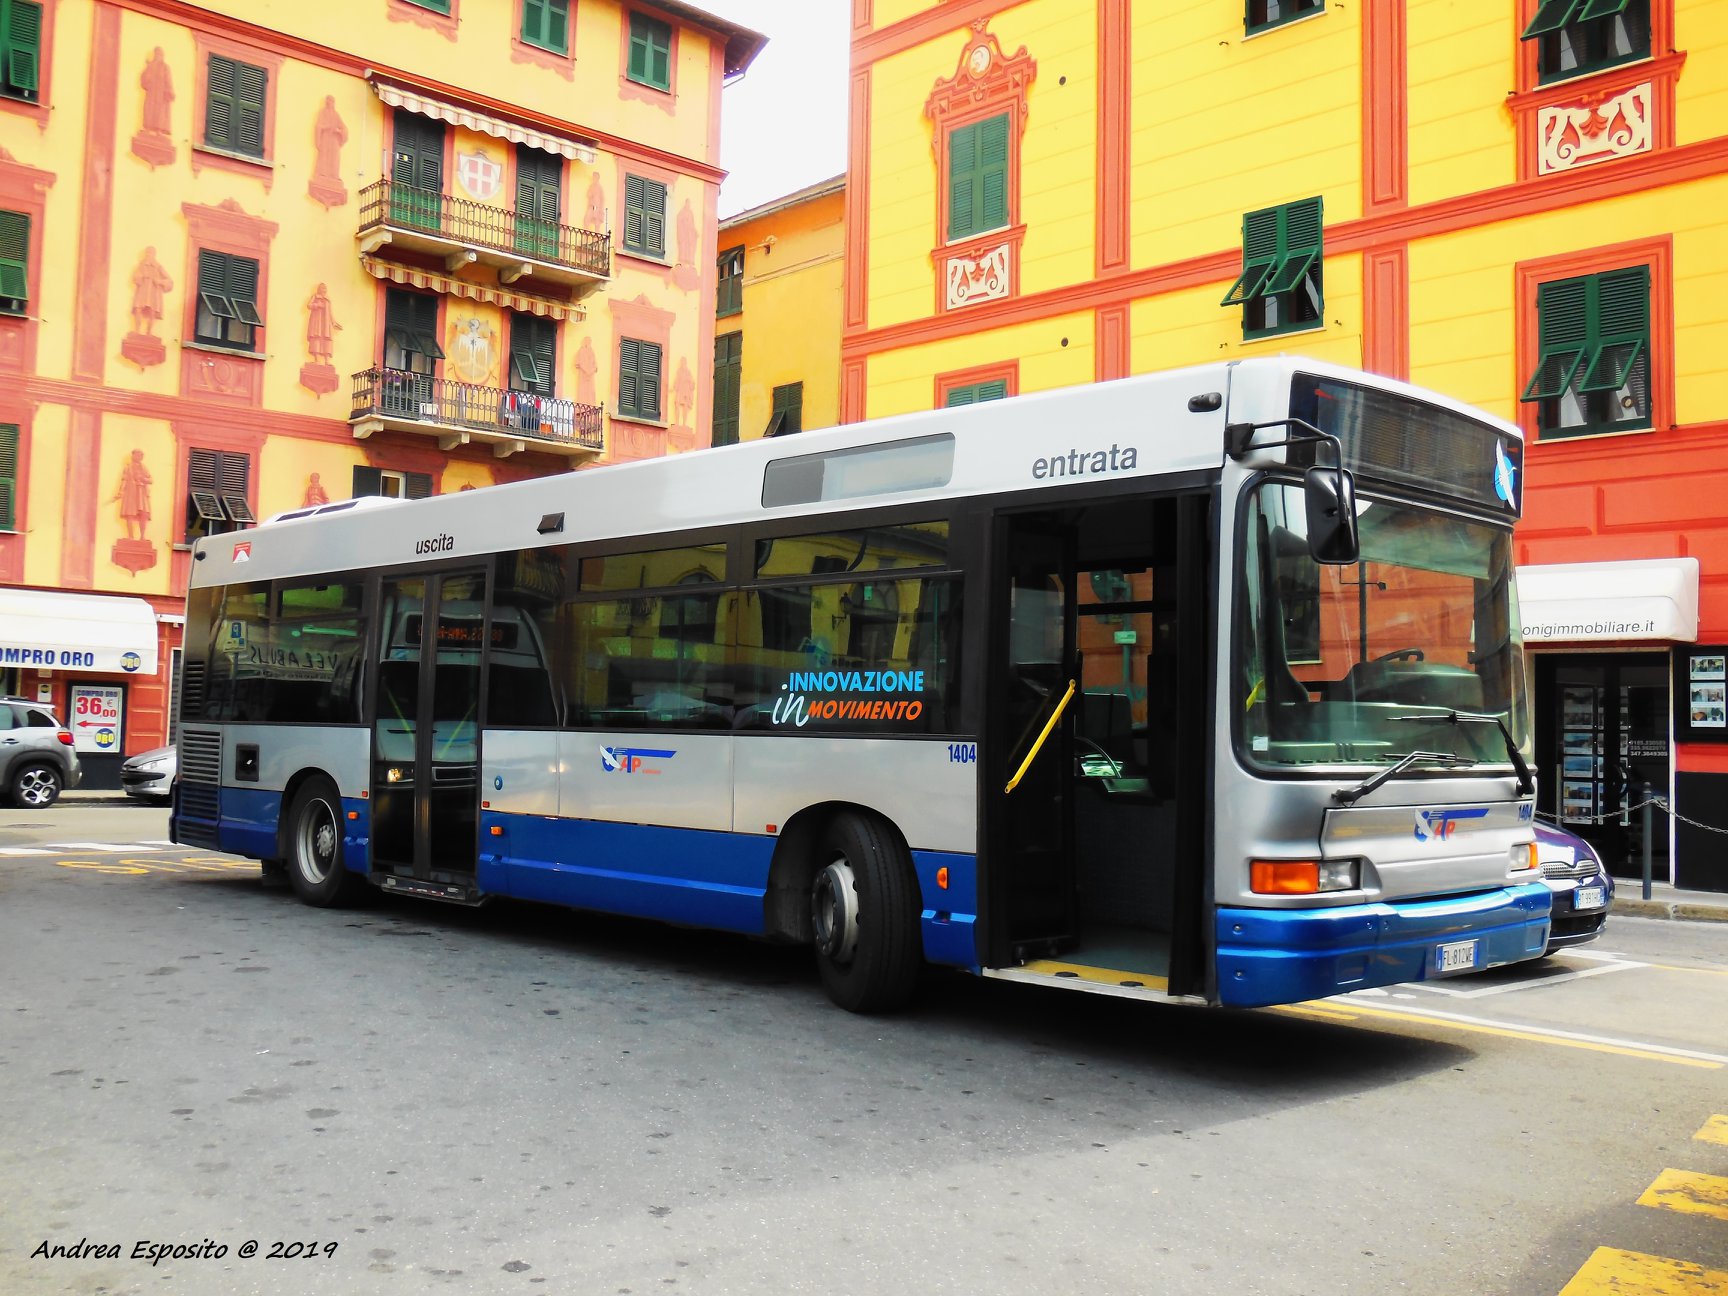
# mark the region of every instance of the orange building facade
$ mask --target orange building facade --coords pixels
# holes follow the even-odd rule
[[[53,702],[81,740],[87,785],[113,787],[120,757],[167,741],[191,543],[282,512],[367,495],[416,497],[688,449],[709,441],[721,89],[764,45],[762,36],[678,0],[357,0],[265,6],[221,0],[0,0],[0,691]]]
[[[852,420],[1271,351],[1309,354],[1408,379],[1521,423],[1529,438],[1524,518],[1517,537],[1543,811],[1593,839],[1618,872],[1635,871],[1648,843],[1656,877],[1685,886],[1728,890],[1728,713],[1722,667],[1728,627],[1728,375],[1717,359],[1728,346],[1728,244],[1719,233],[1728,195],[1728,23],[1717,0],[1373,0],[1215,0],[1179,7],[1122,0],[854,0],[840,418]],[[1644,789],[1674,810],[1642,832]]]

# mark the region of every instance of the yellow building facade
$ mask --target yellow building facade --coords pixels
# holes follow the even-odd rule
[[[1679,813],[1655,822],[1658,877],[1728,890],[1728,872],[1702,823],[1728,828],[1714,808],[1728,803],[1728,716],[1712,703],[1709,671],[1728,635],[1728,374],[1717,360],[1728,345],[1728,246],[1719,233],[1728,191],[1728,23],[1720,0],[1214,0],[1176,7],[1115,0],[854,0],[841,417],[848,421],[1240,356],[1292,351],[1408,379],[1521,423],[1529,438],[1524,522],[1517,534],[1535,679],[1536,753],[1545,770],[1539,809],[1588,834],[1617,867],[1637,854],[1644,786]],[[1673,620],[1625,616],[1610,592],[1673,581]]]
[[[723,219],[719,224],[712,445],[831,426],[839,421],[839,358],[844,267],[845,177],[840,175]]]
[[[721,89],[764,45],[760,35],[677,0],[299,0],[0,0],[0,513],[0,603],[14,595],[0,632],[0,690],[54,702],[66,716],[99,686],[123,708],[85,768],[164,741],[191,541],[279,513],[367,495],[420,496],[692,448],[708,441]],[[72,651],[114,610],[96,597],[141,599],[154,638],[110,657]]]

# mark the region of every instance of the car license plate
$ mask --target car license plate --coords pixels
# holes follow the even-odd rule
[[[1433,968],[1436,976],[1473,970],[1479,965],[1480,941],[1468,940],[1437,945]]]
[[[1605,889],[1600,886],[1578,887],[1574,892],[1573,903],[1574,908],[1578,910],[1594,909],[1602,906],[1605,901]]]

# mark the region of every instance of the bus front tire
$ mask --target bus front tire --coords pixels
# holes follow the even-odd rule
[[[903,1006],[911,997],[921,965],[916,880],[908,852],[885,823],[850,811],[836,816],[824,832],[811,889],[811,903],[818,968],[827,993],[838,1006],[859,1013],[886,1012]]]
[[[293,797],[287,821],[286,864],[289,881],[301,902],[318,907],[337,907],[355,902],[366,884],[346,868],[343,861],[343,812],[337,789],[326,779],[318,778],[305,783]]]

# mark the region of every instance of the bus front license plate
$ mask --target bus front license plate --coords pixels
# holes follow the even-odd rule
[[[1479,940],[1468,940],[1437,945],[1434,966],[1435,975],[1446,975],[1474,970],[1479,966],[1480,944]]]

